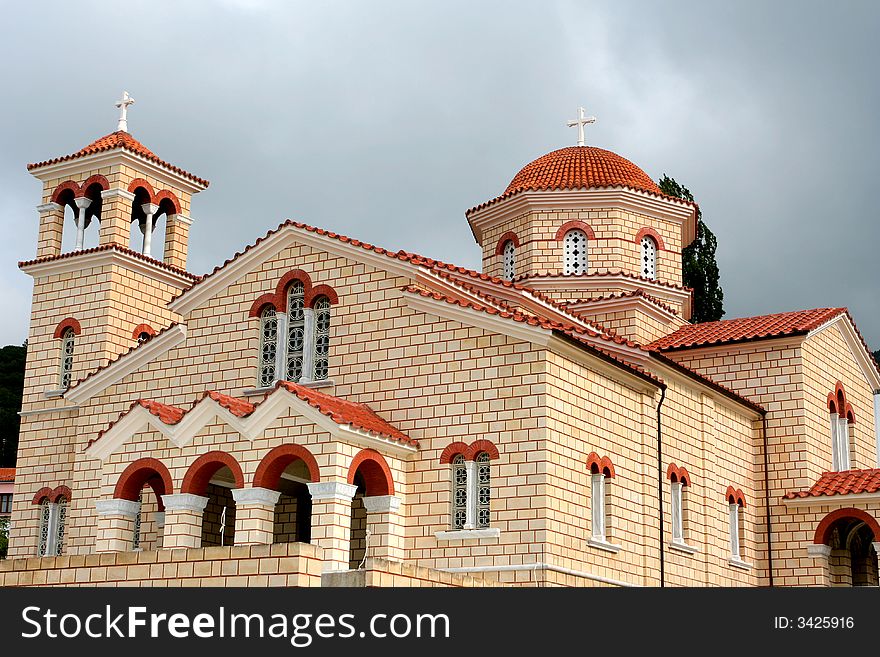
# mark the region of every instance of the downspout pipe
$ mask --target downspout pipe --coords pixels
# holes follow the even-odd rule
[[[762,436],[764,456],[764,475],[765,497],[768,564],[769,586],[774,587],[773,570],[773,550],[772,527],[771,500],[769,481],[769,457],[766,413],[762,413]]]
[[[657,407],[657,443],[658,483],[659,539],[660,581],[660,587],[665,587],[665,561],[664,538],[664,511],[663,500],[664,476],[662,450],[662,426],[661,411],[666,395],[666,386],[661,386],[661,395]]]

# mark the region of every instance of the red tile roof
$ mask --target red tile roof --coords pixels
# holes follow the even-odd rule
[[[237,417],[245,417],[251,414],[255,409],[255,405],[246,401],[214,391],[209,391],[204,394],[229,411]]]
[[[880,491],[880,469],[855,469],[846,471],[823,473],[817,482],[808,491],[790,492],[785,494],[785,499],[793,499],[813,497],[866,493],[874,493]]]
[[[195,282],[200,280],[200,276],[148,256],[141,253],[124,247],[117,244],[106,244],[91,248],[75,251],[71,251],[54,256],[50,256],[19,262],[18,267],[23,268],[32,265],[79,256],[81,255],[105,251],[117,251],[144,261],[172,272],[183,277],[188,278]]]
[[[662,300],[646,293],[643,290],[639,289],[631,292],[624,292],[617,294],[611,294],[594,297],[563,302],[560,305],[567,308],[576,304],[587,304],[613,300],[640,297],[646,300],[664,310],[674,315],[680,314],[677,310],[670,306]],[[585,309],[580,309],[574,313],[578,315],[582,314]]]
[[[10,482],[14,481],[16,468],[0,468],[0,482]]]
[[[821,308],[815,309],[701,323],[685,326],[670,334],[648,345],[649,349],[663,351],[729,343],[773,338],[804,334],[815,329],[839,315],[847,312],[845,308]]]
[[[276,388],[284,388],[340,425],[347,426],[385,437],[411,446],[418,447],[418,442],[408,437],[379,416],[367,405],[346,400],[294,383],[286,381],[278,381]]]
[[[529,163],[517,173],[502,195],[468,210],[467,215],[524,191],[531,190],[568,190],[624,187],[695,207],[695,204],[663,194],[655,182],[640,168],[628,160],[613,152],[590,146],[574,146],[553,151]]]
[[[692,288],[685,287],[669,282],[649,278],[634,274],[621,270],[607,270],[603,271],[596,271],[588,273],[570,274],[564,274],[560,271],[528,274],[519,275],[515,280],[518,282],[526,281],[537,278],[560,277],[571,279],[616,276],[620,276],[678,290],[692,291]]]
[[[164,404],[155,401],[142,399],[137,401],[137,404],[149,411],[153,415],[159,419],[165,424],[172,425],[179,423],[183,418],[187,411],[176,407]]]
[[[208,181],[198,177],[162,160],[127,132],[121,131],[116,131],[98,139],[76,152],[72,154],[36,163],[28,164],[26,168],[30,171],[46,166],[87,156],[119,148],[136,154],[160,166],[171,170],[205,187],[209,185]]]

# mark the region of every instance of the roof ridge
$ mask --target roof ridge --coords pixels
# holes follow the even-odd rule
[[[26,261],[19,261],[18,266],[22,268],[37,264],[74,257],[81,255],[105,251],[114,250],[123,253],[168,270],[179,275],[192,279],[194,283],[200,281],[200,276],[133,250],[114,243],[110,243],[76,251],[71,251],[52,256],[45,256]]]
[[[566,274],[559,271],[519,275],[515,280],[518,282],[538,278],[561,277],[569,279],[611,276],[621,276],[670,288],[685,291],[693,291],[693,288],[688,287],[656,279],[649,278],[621,270],[611,270],[608,269],[604,270],[589,272],[583,272],[575,274]]]

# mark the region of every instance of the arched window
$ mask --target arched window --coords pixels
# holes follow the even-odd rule
[[[698,551],[693,547],[687,544],[686,523],[688,508],[687,502],[688,492],[691,486],[691,478],[686,468],[671,463],[667,470],[667,475],[670,480],[670,491],[672,535],[671,547],[681,552],[692,553]]]
[[[54,533],[54,555],[62,555],[64,550],[64,546],[66,519],[68,507],[68,500],[63,496],[59,496],[56,500],[55,506],[56,514]]]
[[[851,469],[851,452],[852,442],[850,434],[850,424],[855,424],[855,417],[851,404],[847,402],[845,391],[842,384],[838,382],[834,391],[828,395],[828,408],[830,413],[832,456],[832,470],[837,471],[843,471]]]
[[[264,387],[272,385],[275,381],[277,348],[278,344],[278,326],[275,308],[267,305],[260,314],[260,350],[259,373],[259,384]]]
[[[323,296],[316,299],[313,305],[315,316],[314,374],[314,380],[324,380],[328,378],[329,372],[329,350],[331,315],[331,303],[327,297]]]
[[[588,242],[586,234],[582,229],[573,229],[566,232],[563,240],[564,262],[564,275],[587,273],[588,268]]]
[[[294,281],[288,289],[287,304],[288,314],[286,370],[286,380],[298,382],[303,375],[303,364],[305,337],[304,285],[301,281]]]
[[[515,244],[511,239],[504,243],[502,254],[503,264],[503,276],[505,279],[512,280],[515,275]]]
[[[40,503],[40,519],[37,556],[47,556],[49,550],[50,534],[51,506],[48,498],[44,498]]]
[[[475,460],[477,467],[477,506],[476,523],[478,528],[488,528],[490,524],[490,505],[491,491],[490,468],[490,455],[486,452],[482,452],[477,455]]]
[[[452,459],[452,525],[453,529],[464,529],[467,519],[467,471],[464,456],[459,454]]]
[[[732,563],[744,563],[745,559],[742,547],[742,542],[744,534],[744,499],[741,497],[735,498],[732,496],[728,499],[729,505],[729,521],[730,543],[731,555],[730,559]]]
[[[649,236],[644,236],[641,240],[641,275],[646,278],[652,279],[656,279],[656,263],[657,245],[653,238]]]
[[[70,386],[73,366],[73,361],[75,341],[75,333],[73,328],[66,328],[61,335],[61,347],[60,376],[59,380],[61,388],[65,389]]]

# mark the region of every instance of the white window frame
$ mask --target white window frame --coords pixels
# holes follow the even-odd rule
[[[452,531],[471,530],[483,531],[491,529],[491,456],[486,452],[481,452],[476,455],[476,460],[467,460],[462,455],[458,455],[451,461],[451,507],[450,526]],[[456,504],[456,493],[463,487],[457,480],[457,476],[461,471],[462,465],[464,469],[465,520],[462,526],[458,524],[456,518],[456,511],[461,511],[461,507]]]
[[[474,514],[477,529],[486,529],[491,527],[491,511],[490,507],[491,495],[491,458],[487,452],[481,452],[476,455],[474,462],[476,474],[473,487],[473,500]]]
[[[846,417],[841,418],[837,412],[831,412],[830,417],[832,449],[832,467],[833,471],[843,471],[851,469],[851,449],[849,431],[849,423]]]
[[[584,274],[588,273],[589,263],[589,256],[588,252],[589,242],[588,236],[584,230],[577,228],[572,228],[566,232],[563,238],[563,274],[568,275]],[[581,238],[582,247],[574,243],[577,238]],[[575,253],[576,249],[580,249],[579,253]]]
[[[312,309],[314,317],[314,325],[312,345],[313,361],[311,373],[312,380],[319,381],[328,379],[329,373],[330,335],[332,316],[332,305],[329,298],[325,296],[320,296],[313,302]]]
[[[257,382],[260,387],[268,387],[278,380],[278,348],[279,344],[278,339],[280,334],[279,329],[279,315],[273,306],[266,306],[260,314],[260,338],[258,360]],[[274,338],[267,336],[267,326],[271,321],[274,326]],[[271,353],[266,350],[271,348]]]
[[[742,561],[741,548],[740,523],[740,506],[737,502],[729,503],[729,523],[730,545],[731,559],[738,561]]]
[[[468,471],[465,458],[462,454],[458,454],[451,460],[451,478],[452,486],[451,509],[451,521],[450,525],[453,530],[472,528],[468,524]]]
[[[511,280],[516,276],[516,247],[513,240],[509,240],[504,243],[502,250],[503,279]]]
[[[301,281],[293,281],[287,289],[287,306],[284,349],[284,367],[283,371],[285,380],[300,381],[306,373],[305,364],[305,354],[307,350],[306,334],[305,287]]]
[[[640,272],[641,276],[652,280],[656,280],[656,272],[658,245],[654,238],[646,235],[641,240],[641,267]]]
[[[49,502],[47,497],[40,504],[40,520],[38,534],[37,556],[43,557],[48,556],[62,556],[64,549],[64,541],[66,529],[66,521],[69,504],[68,500],[62,497],[60,502]]]
[[[670,482],[671,504],[672,534],[672,542],[678,544],[685,544],[684,535],[683,510],[683,482],[679,481]]]
[[[607,521],[606,510],[606,477],[604,473],[591,473],[591,515],[592,523],[591,532],[593,541],[607,542],[607,529],[606,525]]]

